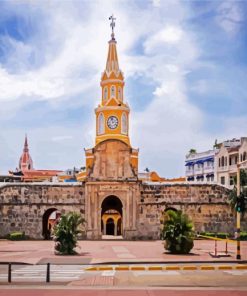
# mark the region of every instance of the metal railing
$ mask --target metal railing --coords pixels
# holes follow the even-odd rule
[[[8,283],[11,283],[12,281],[12,266],[15,265],[20,265],[16,263],[17,264],[11,263],[6,263],[7,266],[8,264]],[[51,282],[50,281],[50,263],[47,263],[46,271],[46,275],[45,278],[47,283]]]

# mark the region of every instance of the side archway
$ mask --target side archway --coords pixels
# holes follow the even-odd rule
[[[55,208],[49,208],[44,212],[42,220],[42,235],[46,241],[51,239],[51,235],[52,229],[54,226],[58,218],[60,217],[61,213]]]

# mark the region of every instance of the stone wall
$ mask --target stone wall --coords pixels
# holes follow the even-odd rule
[[[196,231],[229,232],[234,233],[236,221],[235,212],[232,211],[228,203],[229,190],[217,185],[149,185],[141,184],[141,191],[140,200],[138,203],[138,219],[137,230],[139,238],[159,238],[161,225],[160,222],[164,210],[171,209],[181,210],[189,215],[192,219],[194,223]],[[247,224],[243,220],[242,229],[247,229]]]
[[[43,214],[49,209],[53,208],[58,210],[62,213],[73,211],[81,213],[82,216],[85,217],[85,191],[84,186],[74,185],[42,185],[26,184],[20,183],[22,184],[10,184],[0,187],[0,237],[2,237],[13,231],[24,231],[29,237],[37,239],[42,238]]]
[[[217,185],[149,185],[138,182],[89,182],[85,185],[64,184],[60,185],[50,184],[22,184],[10,183],[0,188],[0,238],[13,231],[23,231],[32,238],[42,238],[43,217],[47,210],[52,209],[56,209],[63,213],[71,211],[75,211],[81,213],[86,220],[88,238],[101,238],[101,206],[104,199],[110,195],[115,195],[122,201],[123,207],[123,228],[124,238],[129,239],[156,239],[160,237],[161,221],[163,211],[170,208],[184,211],[189,214],[195,225],[196,231],[211,231],[234,232],[235,228],[235,212],[232,211],[228,203],[229,190]],[[241,229],[247,229],[247,222],[242,221]]]

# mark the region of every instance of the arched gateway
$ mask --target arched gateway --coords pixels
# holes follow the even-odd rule
[[[101,231],[102,235],[111,235],[118,236],[122,235],[122,221],[123,209],[122,211],[123,206],[121,200],[117,197],[113,195],[110,195],[103,200],[101,207]]]

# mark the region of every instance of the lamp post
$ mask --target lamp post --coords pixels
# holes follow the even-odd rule
[[[236,259],[241,259],[240,248],[240,224],[241,212],[239,211],[237,211],[237,254]],[[241,196],[240,195],[240,165],[238,162],[237,167],[237,197]]]

